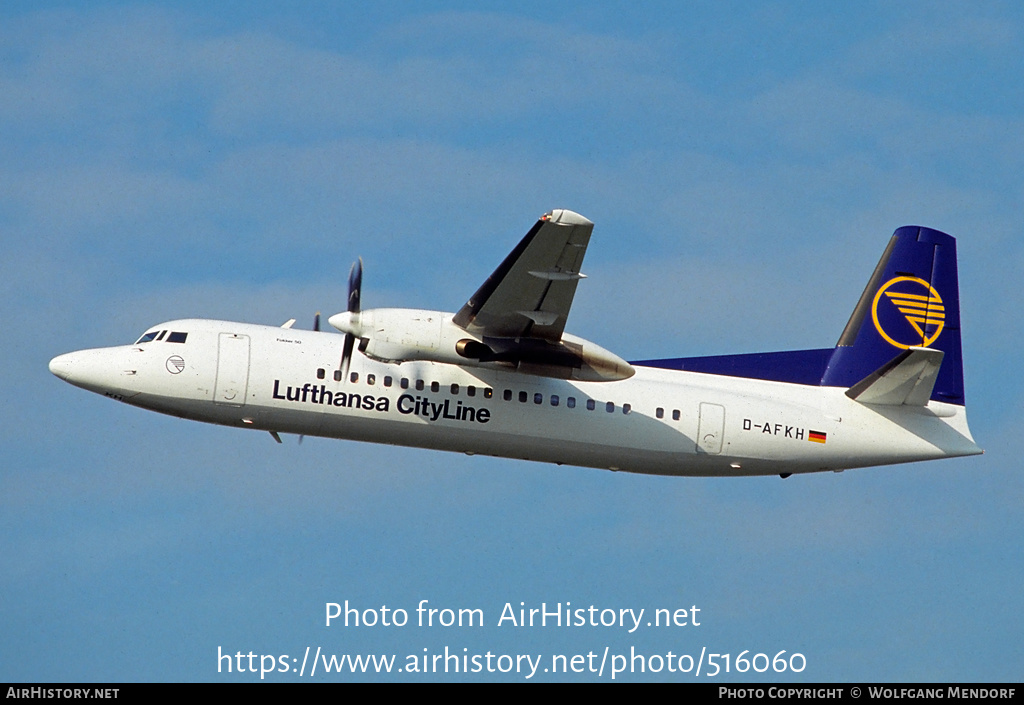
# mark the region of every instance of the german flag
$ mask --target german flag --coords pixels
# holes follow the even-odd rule
[[[825,444],[827,439],[827,434],[824,432],[816,431],[812,430],[808,430],[808,439],[809,441]]]

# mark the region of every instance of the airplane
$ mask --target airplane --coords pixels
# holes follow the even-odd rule
[[[204,319],[173,320],[150,327],[134,344],[72,352],[51,359],[50,372],[69,383],[131,405],[187,419],[269,432],[279,444],[283,433],[381,443],[646,474],[688,476],[790,475],[981,454],[968,429],[964,394],[955,238],[927,227],[909,226],[896,229],[835,347],[794,351],[630,361],[564,331],[594,223],[571,210],[557,209],[543,215],[461,309],[454,313],[396,308],[361,309],[362,259],[351,267],[347,309],[328,320],[340,334],[320,330],[318,313],[312,330],[294,329],[294,318],[280,327]]]

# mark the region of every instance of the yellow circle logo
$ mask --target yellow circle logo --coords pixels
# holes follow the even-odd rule
[[[926,280],[913,276],[899,276],[890,280],[880,287],[874,298],[872,306],[872,318],[877,331],[890,344],[901,349],[907,349],[913,346],[928,347],[938,338],[944,328],[945,314],[943,302],[937,291]],[[899,342],[895,337],[888,334],[879,321],[878,306],[882,300],[889,301],[902,315],[919,337],[909,343]],[[891,326],[897,319],[890,313],[884,317]],[[930,335],[926,332],[929,326],[935,326]]]

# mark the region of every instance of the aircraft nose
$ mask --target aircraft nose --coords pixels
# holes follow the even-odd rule
[[[73,354],[64,354],[56,357],[51,360],[49,364],[49,370],[56,376],[66,381],[70,379],[73,362]]]
[[[75,351],[55,357],[49,362],[49,369],[57,377],[75,386],[91,391],[103,394],[112,393],[123,399],[139,393],[132,382],[135,378],[136,370],[129,367],[124,357],[124,350],[116,348],[102,348]]]

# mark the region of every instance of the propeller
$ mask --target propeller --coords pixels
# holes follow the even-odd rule
[[[362,261],[360,257],[350,270],[349,282],[348,303],[347,311],[351,314],[358,314],[360,310],[360,304],[362,273]],[[343,381],[347,375],[350,361],[354,345],[355,337],[352,333],[346,333],[342,355],[339,368],[342,372]],[[321,314],[318,310],[314,316],[313,331],[319,332],[321,328]],[[298,443],[302,445],[305,435],[300,433]],[[274,437],[280,442],[279,436]]]
[[[362,261],[361,256],[352,266],[349,277],[348,301],[347,310],[350,315],[348,320],[358,319],[360,308],[362,276]],[[352,332],[346,332],[340,364],[343,381],[347,376],[356,337]]]

